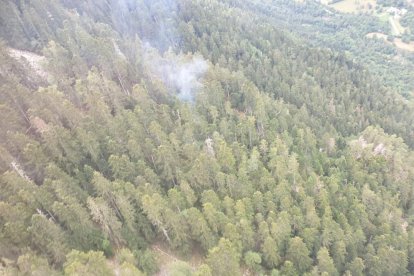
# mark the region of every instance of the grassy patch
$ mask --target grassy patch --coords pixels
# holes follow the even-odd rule
[[[390,15],[387,13],[382,13],[378,14],[378,17],[380,21],[384,23],[389,22]]]
[[[376,6],[376,0],[345,0],[329,5],[332,7],[337,10],[341,12],[347,13],[368,12],[373,12]]]

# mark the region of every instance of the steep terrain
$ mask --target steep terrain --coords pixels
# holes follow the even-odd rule
[[[358,17],[341,17],[316,2],[233,0],[52,1],[34,0],[30,1],[4,1],[0,15],[0,110],[2,114],[0,140],[0,273],[7,275],[143,275],[404,275],[414,273],[414,104],[408,93],[411,84],[402,85],[405,78],[412,78],[411,63],[379,62],[386,52],[373,53],[368,63],[361,56],[376,48],[359,47],[367,33],[380,32],[381,24]],[[365,22],[362,31],[347,21],[355,18]],[[338,44],[352,40],[348,54]],[[393,68],[401,68],[401,74],[383,76]],[[335,42],[332,33],[334,29],[343,31]],[[302,13],[308,16],[293,24]]]

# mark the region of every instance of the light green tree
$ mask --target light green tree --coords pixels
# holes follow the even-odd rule
[[[206,262],[212,270],[212,275],[221,275],[225,276],[236,275],[240,274],[239,259],[240,258],[234,247],[230,241],[226,239],[222,238],[219,242],[217,246],[209,250]]]
[[[90,251],[86,253],[75,250],[72,250],[66,257],[67,261],[63,264],[64,270],[64,274],[70,276],[79,276],[83,275],[88,276],[96,276],[100,275],[105,276],[111,276],[116,274],[112,271],[109,267],[103,253],[104,252]]]
[[[309,251],[306,245],[300,237],[295,237],[290,240],[288,249],[286,253],[286,256],[287,260],[291,261],[299,273],[303,273],[307,271],[310,267],[312,263],[312,259],[309,256]]]

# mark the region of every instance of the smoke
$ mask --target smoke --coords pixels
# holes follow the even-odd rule
[[[180,48],[182,35],[178,26],[180,10],[185,9],[185,5],[180,6],[176,0],[144,0],[140,1],[132,0],[111,0],[111,18],[113,26],[122,37],[135,37],[137,34],[142,42],[143,59],[151,72],[163,81],[167,88],[176,93],[178,98],[184,101],[193,102],[197,93],[202,86],[201,80],[208,68],[207,62],[202,57],[189,55],[181,55],[172,54],[183,51]],[[163,53],[161,58],[159,53]]]
[[[134,38],[137,34],[142,41],[148,41],[154,47],[160,51],[163,52],[172,47],[177,47],[181,39],[181,35],[178,30],[179,14],[179,6],[176,0],[143,0],[139,1],[135,0],[109,0],[109,9],[111,24],[121,37],[125,37]]]
[[[164,64],[160,66],[158,72],[165,83],[169,86],[175,89],[178,93],[177,95],[180,100],[186,101],[193,102],[195,96],[197,92],[202,86],[201,79],[208,68],[207,62],[200,57],[194,57],[189,61],[180,63],[173,60],[167,60]]]

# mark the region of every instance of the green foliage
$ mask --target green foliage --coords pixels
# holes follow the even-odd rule
[[[127,248],[122,248],[117,254],[117,259],[119,263],[122,263],[120,264],[127,262],[125,263],[135,264],[136,262],[136,260],[134,254]]]
[[[328,249],[324,247],[322,247],[319,251],[317,255],[318,265],[317,263],[319,273],[321,274],[326,273],[329,275],[338,275],[338,273],[336,269],[332,259],[329,255]]]
[[[153,252],[152,253],[149,249],[144,251],[135,251],[134,253],[138,261],[138,267],[144,271],[145,273],[150,275],[156,273],[158,270],[158,263],[156,257]]]
[[[19,274],[24,275],[59,275],[59,273],[51,268],[47,261],[48,260],[38,256],[36,256],[33,252],[29,252],[25,254],[20,256],[19,257],[17,263]]]
[[[113,271],[109,267],[105,258],[102,252],[98,252],[90,251],[86,253],[73,250],[67,256],[67,260],[63,266],[65,275],[100,275],[114,275]]]
[[[211,268],[207,265],[205,264],[201,264],[203,265],[200,265],[196,271],[195,270],[194,276],[211,276],[213,275],[212,272]]]
[[[249,251],[245,253],[244,260],[249,269],[253,270],[251,271],[259,272],[260,270],[260,266],[262,261],[261,257],[258,253],[250,251]]]
[[[177,261],[173,263],[172,263],[168,269],[170,275],[175,276],[189,276],[193,275],[191,266],[187,263],[181,261]]]
[[[125,276],[131,275],[132,276],[144,276],[145,274],[138,270],[133,264],[127,262],[123,262],[120,268],[120,275]]]
[[[363,260],[360,258],[356,258],[349,264],[348,268],[349,272],[353,275],[364,275],[364,271],[365,267]]]
[[[196,251],[206,262],[196,269],[184,262],[171,263],[168,270],[173,275],[240,275],[242,268],[258,274],[275,275],[404,275],[414,273],[414,167],[414,104],[398,93],[412,86],[412,64],[407,61],[404,69],[391,60],[385,69],[383,61],[395,53],[364,38],[367,32],[386,31],[381,23],[370,17],[331,14],[315,2],[236,0],[126,1],[51,1],[6,1],[0,12],[0,35],[9,46],[34,51],[44,57],[40,66],[47,76],[36,73],[30,62],[15,58],[5,43],[0,42],[0,126],[0,194],[1,273],[24,273],[53,274],[63,270],[66,275],[114,275],[112,264],[116,265],[120,275],[155,275],[161,264],[152,248],[156,243],[187,256]],[[200,60],[208,69],[197,77],[178,75],[189,74],[193,60]],[[181,100],[182,89],[189,80],[192,87],[191,101]],[[383,79],[377,75],[394,70]],[[313,46],[331,46],[332,50]]]
[[[309,256],[309,251],[304,243],[300,237],[295,237],[290,240],[288,249],[286,255],[288,260],[293,263],[293,264],[301,274],[308,270],[312,263],[312,259]]]
[[[233,245],[230,241],[225,239],[221,239],[218,244],[219,245],[209,250],[206,262],[212,270],[212,275],[236,275],[240,273],[239,262],[239,257]]]
[[[113,254],[113,249],[111,244],[108,239],[104,239],[103,238],[101,247],[105,255],[105,256],[109,257],[113,256],[114,252]]]
[[[282,267],[281,268],[281,275],[292,276],[299,275],[296,269],[295,268],[293,263],[289,261],[285,261]]]

